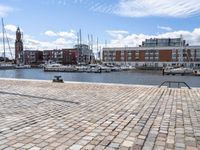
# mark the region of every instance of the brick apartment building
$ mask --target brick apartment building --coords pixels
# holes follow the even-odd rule
[[[38,65],[43,63],[43,51],[31,50],[25,50],[24,53],[24,64],[27,65]]]
[[[75,48],[73,49],[64,49],[62,50],[63,56],[63,62],[61,62],[65,65],[70,64],[78,64],[79,61],[78,60],[79,53],[77,49]]]
[[[43,53],[43,59],[44,63],[53,62],[59,63],[64,65],[71,64],[78,64],[78,54],[79,54],[77,49],[73,48],[69,49],[55,50],[44,50]]]
[[[44,50],[43,53],[43,61],[46,63],[50,61],[60,63],[62,64],[63,60],[63,54],[62,50],[59,50],[56,49],[52,50]]]
[[[105,63],[118,64],[124,65],[126,64],[136,66],[158,67],[169,66],[179,66],[196,67],[200,67],[200,46],[188,46],[190,45],[186,44],[186,41],[181,38],[164,38],[160,39],[147,39],[143,42],[141,46],[137,47],[123,47],[103,48],[103,62]]]

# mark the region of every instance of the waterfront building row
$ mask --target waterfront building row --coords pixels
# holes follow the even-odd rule
[[[163,43],[157,42],[157,43],[154,41],[160,41],[158,40],[160,39],[155,40],[151,40],[149,43],[150,40],[146,40],[146,41],[142,43],[142,46],[136,47],[123,47],[103,48],[103,62],[106,63],[122,65],[127,65],[125,64],[132,65],[138,67],[156,67],[175,66],[196,67],[200,67],[200,46],[190,46],[184,42],[177,38],[178,39],[170,39],[172,40],[166,39],[160,40]],[[173,41],[173,44],[169,42],[165,42],[168,40],[169,41]],[[169,46],[171,45],[177,45],[175,46]],[[151,43],[155,42],[155,44]]]
[[[93,62],[94,60],[94,55],[92,51],[92,50],[89,49],[87,45],[83,44],[79,45],[76,45],[75,48],[60,49],[48,50],[42,50],[44,51],[38,50],[25,50],[24,53],[24,64],[27,65],[37,65],[49,62],[53,62],[58,63],[65,65],[72,64],[89,64]]]

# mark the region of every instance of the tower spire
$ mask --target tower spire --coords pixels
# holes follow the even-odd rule
[[[16,32],[16,36],[15,47],[15,58],[16,64],[23,64],[23,46],[22,35],[22,31],[21,33],[20,29],[18,25]]]

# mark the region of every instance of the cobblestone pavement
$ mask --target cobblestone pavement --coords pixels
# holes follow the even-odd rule
[[[99,150],[105,149],[110,150],[119,149],[121,150],[136,149],[152,150],[150,149],[161,150],[163,149],[168,150],[172,149],[183,150],[196,150],[200,149],[200,89],[172,89],[152,87],[117,85],[93,84],[69,83],[54,83],[42,81],[0,80],[0,149],[10,150],[15,149],[26,149],[37,150],[41,149],[48,150],[54,149],[59,150],[68,149],[73,150],[77,150],[81,149],[86,150],[92,149]]]

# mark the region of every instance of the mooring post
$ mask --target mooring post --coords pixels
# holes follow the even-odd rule
[[[62,78],[60,77],[62,76],[54,76],[53,82],[57,82],[62,83],[64,82]]]

